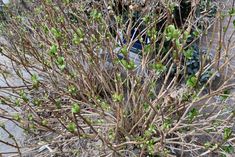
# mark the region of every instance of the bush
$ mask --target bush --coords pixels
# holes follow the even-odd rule
[[[224,92],[233,86],[228,83],[231,78],[226,77],[216,90],[212,90],[210,86],[217,74],[227,67],[228,62],[222,62],[222,55],[208,62],[209,51],[203,54],[200,50],[195,48],[208,27],[202,28],[198,20],[201,16],[200,11],[196,5],[187,1],[180,3],[176,1],[147,2],[142,4],[138,3],[126,3],[106,1],[95,2],[66,0],[60,1],[46,1],[28,2],[26,7],[12,4],[7,7],[6,20],[3,24],[5,29],[2,34],[9,44],[2,44],[2,55],[9,59],[12,66],[6,65],[12,75],[2,74],[8,87],[1,92],[1,103],[16,110],[17,114],[1,114],[5,118],[9,118],[21,126],[32,137],[39,137],[40,142],[29,140],[25,147],[39,149],[46,145],[51,149],[51,154],[65,156],[153,156],[188,155],[195,156],[211,154],[222,154],[231,153],[234,146],[234,133],[231,128],[234,121],[234,110],[228,110],[225,104],[227,97],[220,101],[211,101],[217,96],[228,96]],[[12,76],[22,81],[20,85],[7,84]],[[137,43],[141,45],[133,57],[132,49]],[[46,157],[45,151],[41,151],[41,155]],[[220,48],[216,54],[222,53]],[[221,67],[216,66],[221,61]],[[195,66],[196,70],[189,70]],[[2,94],[6,92],[12,96]],[[181,9],[187,9],[183,13]],[[203,75],[204,81],[200,81]],[[196,58],[193,63],[192,58]]]

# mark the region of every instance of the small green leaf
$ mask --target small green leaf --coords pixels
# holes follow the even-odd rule
[[[230,16],[234,16],[235,14],[235,8],[231,8],[228,13],[229,13]]]
[[[38,88],[39,84],[39,80],[37,75],[35,74],[34,73],[31,77],[32,84],[34,88]]]
[[[169,40],[174,40],[179,39],[180,35],[180,31],[176,28],[175,27],[174,25],[171,25],[167,26],[167,27],[165,31],[166,38],[169,42]]]
[[[165,121],[164,119],[163,125],[163,129],[168,130],[171,128],[172,124],[172,120],[170,119],[166,119]]]
[[[157,133],[156,128],[156,126],[154,125],[150,125],[148,129],[146,131],[145,129],[144,136],[146,138],[148,138],[152,136],[152,135]]]
[[[232,133],[232,129],[230,128],[225,128],[224,131],[224,135],[223,136],[224,140],[227,140],[231,137]]]
[[[147,54],[151,52],[151,47],[148,43],[148,45],[145,45],[143,51],[143,52]]]
[[[58,66],[61,70],[65,70],[64,69],[66,66],[65,62],[65,58],[60,56],[60,57],[57,58],[56,62]]]
[[[42,122],[42,125],[46,126],[48,124],[48,120],[44,119]]]
[[[109,111],[111,107],[110,106],[107,102],[102,101],[101,104],[101,108],[106,111]]]
[[[235,152],[234,147],[231,145],[225,145],[227,146],[223,146],[222,148],[224,151],[225,152],[231,154]]]
[[[127,61],[124,59],[123,59],[120,61],[123,66],[128,70],[132,70],[136,68],[137,66],[134,62],[133,60]]]
[[[18,108],[20,105],[20,99],[16,99],[15,104]]]
[[[197,109],[195,108],[193,108],[188,114],[189,121],[191,122],[197,117],[199,113]]]
[[[191,60],[193,56],[193,49],[191,49],[193,48],[189,49],[185,51],[184,50],[184,55],[186,59]]]
[[[80,106],[76,103],[75,102],[72,106],[72,113],[76,114],[80,112]]]
[[[175,39],[175,43],[177,48],[180,49],[180,47],[183,45],[181,44],[179,39]]]
[[[29,100],[27,97],[26,93],[22,90],[21,90],[19,94],[21,98],[24,102],[28,102]]]
[[[144,103],[143,105],[144,111],[147,111],[149,109],[150,105],[148,103]]]
[[[224,101],[228,99],[230,95],[230,91],[229,90],[225,90],[220,96],[220,99]]]
[[[60,99],[56,99],[55,101],[55,105],[57,109],[61,109],[62,108],[62,104]]]
[[[82,29],[78,28],[77,27],[76,33],[77,31],[78,37],[83,38],[84,38],[85,35]]]
[[[75,45],[79,45],[84,39],[80,37],[79,38],[77,34],[74,34],[73,38],[73,42]]]
[[[193,34],[195,37],[199,37],[201,33],[201,30],[199,29],[195,29],[197,30],[194,30]]]
[[[68,0],[63,0],[63,3],[67,4],[66,5],[70,3],[72,1]]]
[[[183,34],[183,40],[187,41],[187,39],[191,37],[190,33],[187,31],[186,30]]]
[[[50,49],[49,51],[49,55],[52,57],[57,55],[57,46],[54,44],[53,44]]]
[[[34,99],[33,100],[33,104],[36,106],[40,106],[42,102],[40,99],[36,98]]]
[[[186,83],[187,85],[187,86],[191,87],[195,87],[197,82],[197,77],[196,76],[193,76],[189,77],[189,78]]]
[[[20,115],[19,114],[15,114],[14,116],[13,114],[13,119],[19,122],[21,119]]]
[[[28,116],[28,120],[30,121],[34,121],[32,120],[34,119],[32,114],[29,114]]]
[[[148,129],[150,132],[155,133],[156,133],[156,126],[154,125],[150,125]]]
[[[166,66],[164,65],[160,62],[152,65],[153,69],[157,72],[157,76],[158,75],[165,71],[166,70]]]
[[[100,20],[102,16],[102,14],[95,9],[93,10],[92,10],[91,14],[90,14],[94,21],[95,20]]]
[[[126,56],[128,54],[127,45],[124,45],[121,49],[121,53]]]
[[[152,139],[150,140],[149,140],[146,142],[147,146],[148,153],[152,156],[153,156],[154,152],[154,145],[155,143],[153,139]]]
[[[68,130],[72,133],[74,133],[76,130],[76,124],[74,122],[70,122],[67,127]]]
[[[204,147],[207,149],[211,148],[212,146],[212,144],[211,143],[207,141],[208,142],[204,143]]]
[[[150,21],[150,16],[149,15],[145,15],[143,18],[143,20],[147,25]]]
[[[51,31],[52,33],[55,37],[56,38],[58,39],[62,37],[62,33],[57,29],[56,28],[52,28]]]
[[[122,94],[114,93],[112,96],[114,102],[122,102],[123,100],[124,99]]]
[[[68,92],[72,95],[76,95],[77,93],[77,88],[73,85],[69,85],[68,88]]]
[[[84,33],[82,29],[78,28],[77,28],[76,32],[73,36],[73,43],[77,45],[78,45],[83,41],[84,41],[85,34]]]

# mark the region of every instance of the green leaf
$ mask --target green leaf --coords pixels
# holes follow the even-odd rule
[[[55,101],[55,105],[57,109],[61,109],[62,108],[62,104],[60,99],[56,99]]]
[[[65,58],[61,56],[57,58],[56,62],[59,68],[62,70],[66,67],[65,60]]]
[[[146,131],[145,129],[144,136],[146,138],[148,138],[152,136],[152,135],[157,133],[157,131],[155,130],[157,130],[155,125],[152,125],[152,123]]]
[[[72,40],[75,45],[79,45],[84,39],[80,37],[79,38],[77,34],[74,34],[73,39],[74,40]]]
[[[150,140],[149,140],[146,142],[147,146],[148,153],[152,156],[153,156],[154,150],[154,143],[155,143],[153,139],[152,139]]]
[[[123,59],[120,61],[123,66],[128,70],[132,70],[136,68],[138,66],[133,62],[135,61],[131,60],[129,62],[124,59]]]
[[[76,124],[74,122],[70,122],[67,127],[68,130],[72,133],[74,133],[76,130]]]
[[[148,110],[150,105],[149,104],[145,102],[143,105],[144,111],[147,111]]]
[[[161,74],[163,72],[167,69],[165,65],[164,65],[160,62],[152,65],[153,69],[157,72],[157,75]]]
[[[46,4],[51,4],[52,2],[52,0],[46,0],[46,2],[45,0]]]
[[[107,102],[102,101],[101,104],[101,108],[106,111],[109,111],[111,107],[110,106]]]
[[[73,85],[69,85],[68,88],[68,92],[72,95],[76,95],[77,93],[77,88]]]
[[[143,52],[147,54],[151,52],[151,47],[148,43],[148,45],[145,45],[143,50],[145,51]]]
[[[42,102],[43,101],[37,98],[36,98],[34,99],[33,100],[33,104],[36,106],[40,106]]]
[[[38,88],[39,84],[38,76],[35,74],[34,73],[31,77],[32,84],[34,88]]]
[[[224,146],[221,148],[225,151],[224,152],[231,154],[233,154],[235,151],[233,146],[231,145],[226,145],[228,146]]]
[[[156,126],[154,125],[150,125],[148,129],[149,131],[153,133],[157,133],[156,130]]]
[[[212,143],[211,143],[207,141],[208,142],[204,143],[204,147],[207,149],[211,148],[212,147]]]
[[[180,49],[180,47],[183,45],[181,44],[179,39],[175,39],[175,43],[177,48]]]
[[[169,40],[174,40],[179,39],[180,35],[180,31],[177,29],[176,29],[174,25],[171,25],[167,26],[167,27],[165,31],[166,38],[169,42]]]
[[[187,41],[187,39],[191,37],[190,33],[187,31],[186,30],[183,34],[183,40]]]
[[[145,15],[143,18],[143,20],[147,25],[150,21],[150,16],[149,15]]]
[[[82,29],[78,28],[77,28],[76,32],[73,36],[73,43],[77,45],[78,45],[83,41],[84,41],[85,34],[84,33]]]
[[[199,37],[201,33],[201,30],[200,29],[196,29],[193,33],[193,34],[195,37]]]
[[[191,60],[193,56],[193,49],[191,49],[193,48],[189,49],[185,51],[184,50],[184,55],[186,59]]]
[[[163,123],[163,129],[168,130],[171,128],[172,124],[172,120],[170,119],[165,119]]]
[[[82,29],[81,28],[77,28],[76,33],[77,31],[77,33],[80,38],[84,38],[85,35]]]
[[[19,114],[15,114],[14,116],[13,114],[13,119],[19,122],[21,119],[20,115]]]
[[[124,45],[121,49],[121,53],[126,56],[128,53],[127,45]]]
[[[30,121],[34,121],[32,120],[34,119],[32,114],[29,114],[28,116],[28,120]]]
[[[51,31],[52,33],[55,37],[56,38],[58,39],[62,37],[62,33],[57,29],[55,28],[51,28]]]
[[[44,119],[42,122],[42,125],[46,126],[48,124],[48,120]]]
[[[194,108],[188,113],[188,117],[191,123],[196,117],[197,117],[199,113],[197,109],[195,108]]]
[[[49,55],[52,57],[56,55],[57,55],[57,46],[54,44],[53,44],[50,49],[49,51]]]
[[[226,140],[228,140],[232,135],[232,129],[230,128],[225,128],[224,131],[223,139]]]
[[[114,102],[122,102],[124,98],[122,94],[114,93],[112,96]]]
[[[229,90],[225,90],[220,96],[220,99],[223,100],[223,101],[228,99],[230,95],[230,91]]]
[[[197,82],[197,77],[196,76],[193,76],[189,77],[189,78],[186,83],[187,85],[187,86],[191,87],[195,87]]]
[[[66,5],[70,3],[72,1],[68,0],[63,0],[63,3],[67,4]]]
[[[229,13],[230,16],[234,16],[235,14],[235,9],[233,8],[231,8],[228,13]]]
[[[15,105],[19,107],[20,105],[20,99],[16,99],[15,104]]]
[[[19,94],[21,98],[24,102],[28,102],[29,100],[27,97],[26,93],[22,90],[21,90]]]
[[[96,20],[100,20],[102,16],[102,14],[95,9],[93,10],[92,10],[91,14],[90,14],[93,19]]]
[[[80,106],[76,103],[75,102],[72,106],[72,113],[76,114],[80,112]]]

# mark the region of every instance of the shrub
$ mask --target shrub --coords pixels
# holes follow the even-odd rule
[[[28,136],[40,137],[40,142],[32,140],[25,144],[27,148],[34,147],[35,149],[47,145],[51,150],[50,154],[66,156],[155,156],[186,155],[189,153],[193,156],[205,155],[214,153],[219,154],[231,153],[234,145],[234,133],[231,128],[234,121],[234,110],[228,110],[225,101],[211,101],[217,96],[223,95],[224,91],[230,88],[234,84],[227,84],[232,77],[224,77],[224,80],[217,89],[213,90],[209,87],[218,73],[228,66],[228,58],[222,63],[222,55],[208,62],[209,51],[204,54],[199,50],[193,49],[207,29],[197,28],[197,20],[198,6],[184,0],[181,5],[178,1],[154,1],[141,4],[137,3],[104,1],[93,2],[68,0],[58,1],[44,1],[28,2],[27,8],[21,8],[13,4],[7,6],[6,20],[3,24],[5,29],[2,34],[9,44],[2,44],[2,55],[8,58],[12,65],[6,65],[13,76],[1,73],[7,85],[1,92],[1,99],[3,104],[16,110],[18,114],[10,114],[11,120],[18,124],[28,132]],[[136,57],[131,56],[133,47],[136,43],[140,44]],[[22,82],[18,85],[12,85],[7,81],[15,77]],[[196,70],[192,71],[188,70],[193,66],[190,62],[195,57]],[[201,76],[211,70],[211,73],[200,83]],[[180,9],[184,3],[187,10],[183,15]],[[9,114],[1,113],[3,118],[9,118]],[[182,17],[180,24],[176,18]],[[221,49],[217,50],[216,54],[221,54]],[[223,65],[216,67],[219,61]],[[12,94],[6,96],[4,92]]]

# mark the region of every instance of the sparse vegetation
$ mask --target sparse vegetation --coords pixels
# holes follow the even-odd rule
[[[204,50],[200,47],[202,40],[212,25],[223,18],[230,17],[228,25],[234,21],[230,20],[234,15],[234,2],[232,9],[226,12],[221,12],[219,2],[208,1],[170,1],[166,0],[158,1],[129,2],[115,1],[79,1],[67,0],[59,1],[45,0],[29,1],[23,5],[11,4],[5,6],[5,19],[2,23],[1,36],[7,41],[1,44],[1,55],[9,61],[7,65],[0,64],[2,78],[6,85],[0,88],[0,96],[1,104],[14,110],[14,113],[0,108],[0,117],[12,121],[24,129],[27,134],[27,140],[22,147],[5,127],[3,123],[0,127],[13,139],[13,143],[4,143],[17,148],[16,154],[22,156],[29,154],[35,156],[161,156],[206,156],[213,155],[224,156],[234,153],[235,139],[233,128],[235,112],[234,106],[229,106],[226,101],[231,97],[229,90],[235,85],[232,81],[234,74],[229,75],[230,61],[234,56],[230,53],[232,41],[227,41],[227,45],[223,43],[224,37],[219,38],[214,57],[210,57],[211,45],[207,45],[208,49]],[[131,48],[137,43],[141,45],[134,58],[130,56],[132,52]],[[227,34],[227,29],[221,28],[222,36]],[[18,84],[13,83],[15,79],[19,80]]]

